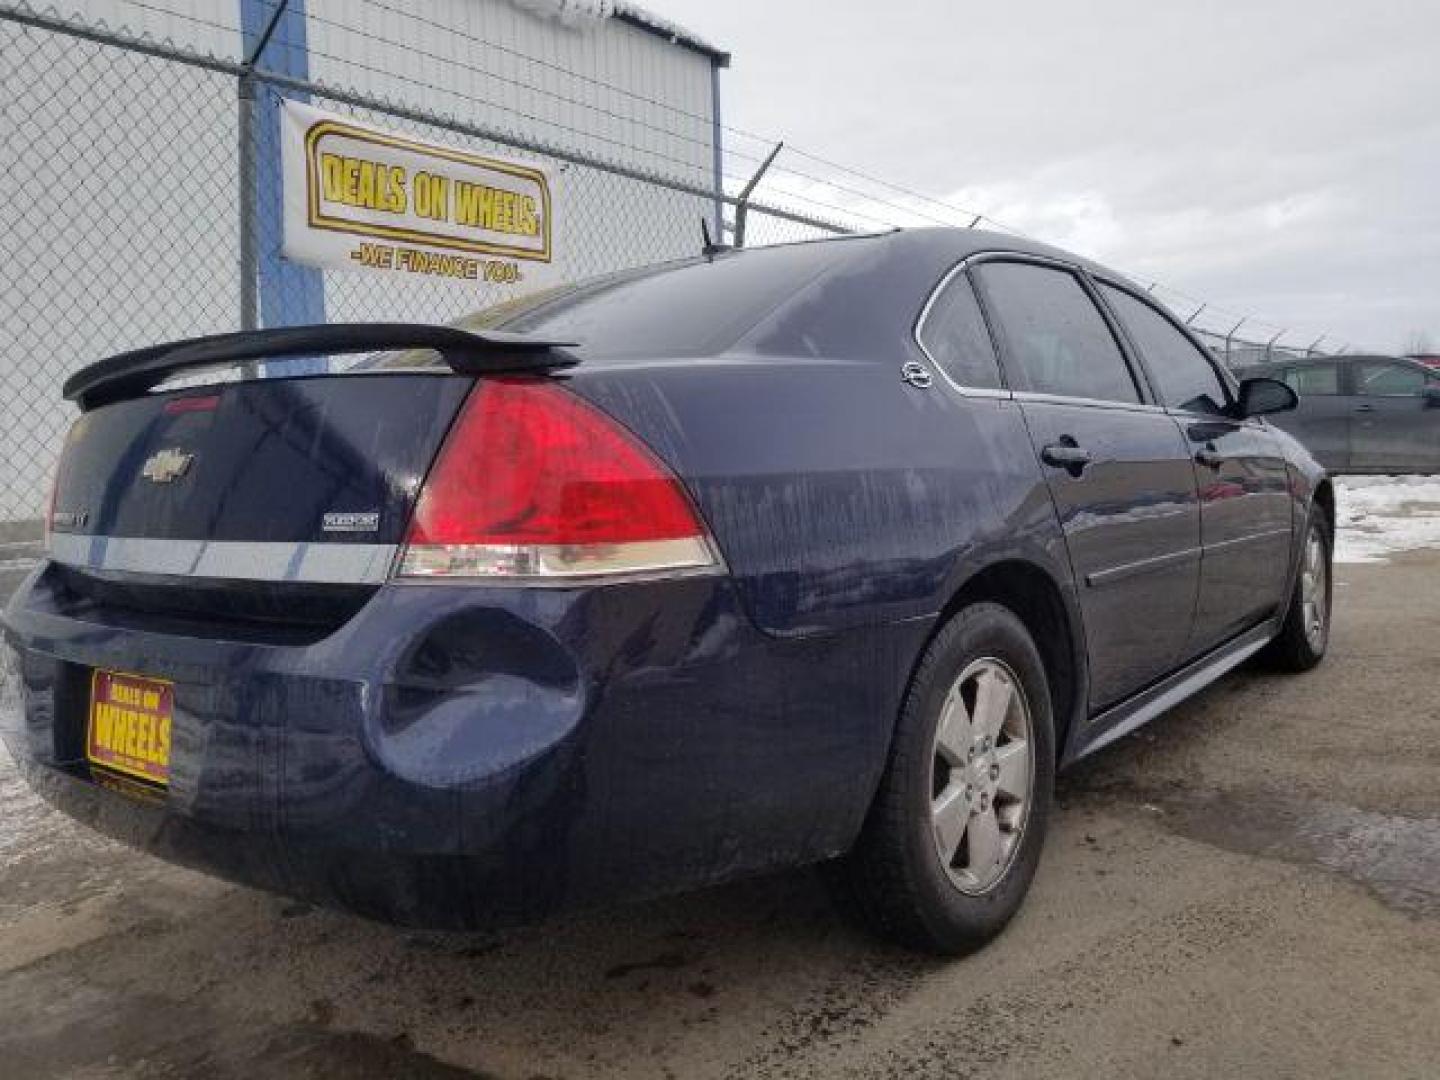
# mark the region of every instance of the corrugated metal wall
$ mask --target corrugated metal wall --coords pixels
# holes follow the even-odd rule
[[[709,57],[617,19],[585,20],[571,27],[504,0],[307,0],[313,78],[458,115],[469,115],[479,101],[492,110],[488,119],[571,147],[708,184],[711,176],[712,105]],[[105,25],[215,56],[236,59],[242,54],[238,0],[64,0],[44,8],[90,25]]]
[[[554,144],[709,185],[713,168],[710,63],[706,56],[615,19],[588,21],[573,28],[499,0],[309,0],[311,77],[459,116],[481,114],[489,124],[532,134]]]

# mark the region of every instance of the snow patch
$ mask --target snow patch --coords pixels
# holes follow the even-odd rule
[[[1440,548],[1440,477],[1413,475],[1395,477],[1359,476],[1336,478],[1337,523],[1335,561],[1345,563],[1379,563],[1399,552],[1428,548]]]
[[[615,6],[613,0],[511,0],[515,4],[543,18],[552,18],[569,27],[577,27],[609,18],[614,14]]]
[[[18,772],[3,743],[0,743],[0,863],[9,864],[22,855],[48,843],[50,828],[57,816],[39,797],[32,793]]]
[[[604,20],[619,16],[640,24],[673,41],[688,44],[701,51],[719,56],[724,55],[721,50],[698,35],[678,24],[628,0],[510,0],[517,6],[541,18],[554,20],[569,29],[586,30],[599,25]]]

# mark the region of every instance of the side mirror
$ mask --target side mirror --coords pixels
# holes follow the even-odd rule
[[[1440,407],[1440,384],[1428,384],[1422,390],[1422,397],[1426,407]]]
[[[1243,380],[1240,385],[1237,411],[1241,419],[1292,410],[1299,404],[1299,396],[1289,385],[1276,379],[1257,377]]]

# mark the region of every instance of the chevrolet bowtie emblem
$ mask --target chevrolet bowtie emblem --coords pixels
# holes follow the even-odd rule
[[[178,449],[171,448],[159,451],[146,460],[142,469],[142,476],[156,483],[170,483],[184,476],[193,461],[194,455]]]

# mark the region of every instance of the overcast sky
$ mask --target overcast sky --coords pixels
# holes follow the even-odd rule
[[[649,0],[649,9],[680,22],[734,54],[722,83],[724,120],[1000,219],[1041,239],[1090,255],[1146,281],[1155,278],[1222,308],[1294,330],[1287,343],[1322,334],[1383,350],[1398,350],[1423,331],[1440,352],[1440,0],[1014,0],[1008,3],[842,0]]]

